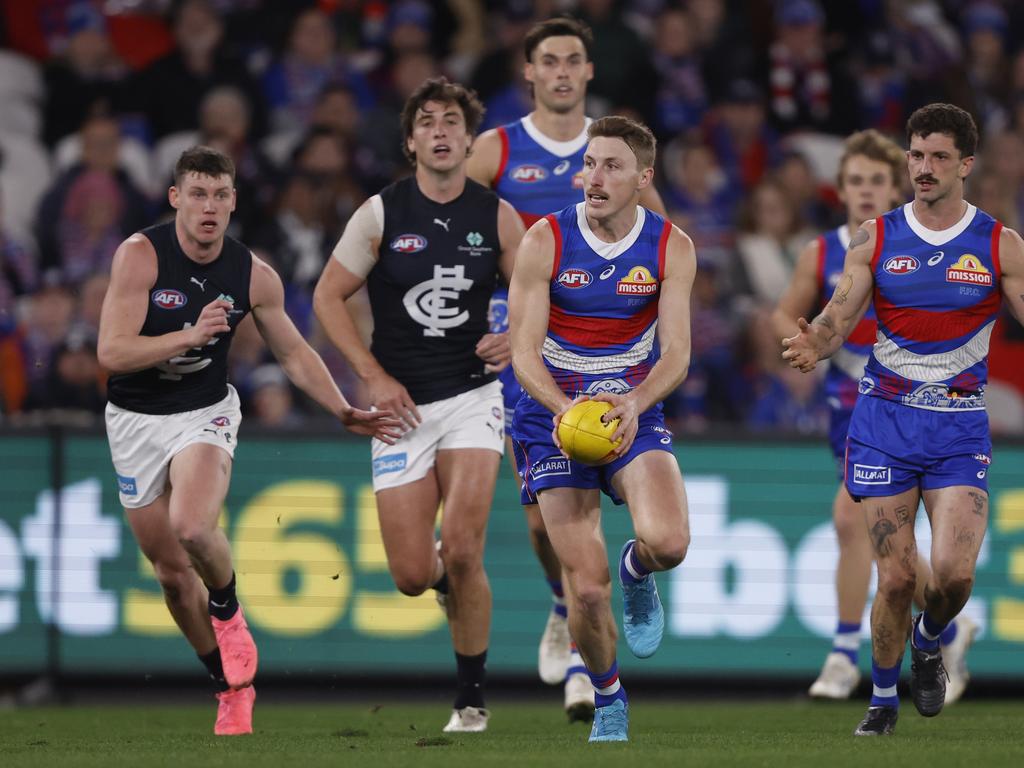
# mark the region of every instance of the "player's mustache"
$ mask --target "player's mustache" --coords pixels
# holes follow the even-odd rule
[[[922,176],[915,178],[915,183],[933,183],[933,184],[937,183],[937,180],[930,176]]]

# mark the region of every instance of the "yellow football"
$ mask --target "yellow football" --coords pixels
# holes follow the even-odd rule
[[[602,416],[612,409],[611,403],[602,401],[586,400],[576,404],[565,413],[559,423],[558,436],[564,451],[571,459],[581,463],[594,465],[603,463],[622,440],[611,441],[611,438],[618,426],[619,419],[614,419],[607,424],[602,421]]]

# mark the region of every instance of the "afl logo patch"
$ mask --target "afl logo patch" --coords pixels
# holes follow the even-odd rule
[[[532,183],[544,180],[547,176],[547,172],[543,167],[532,164],[526,164],[515,167],[508,176],[514,181],[525,183]]]
[[[183,308],[187,304],[188,298],[183,292],[173,289],[157,289],[151,294],[152,302],[161,309],[171,310]]]
[[[417,234],[403,234],[396,237],[391,243],[390,248],[394,251],[404,253],[416,253],[424,250],[427,246],[428,242],[426,238]]]
[[[591,274],[588,271],[579,269],[568,269],[559,274],[557,280],[558,284],[564,287],[572,289],[585,287],[591,283],[593,279]]]
[[[920,265],[918,260],[914,257],[909,255],[900,255],[889,258],[884,264],[883,268],[885,272],[895,275],[900,275],[909,274],[917,271]]]

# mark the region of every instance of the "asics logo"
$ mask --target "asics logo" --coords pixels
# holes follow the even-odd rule
[[[934,266],[941,262],[944,257],[944,251],[936,251],[934,255],[928,259],[927,264],[929,266]]]
[[[601,272],[599,276],[599,280],[605,280],[609,278],[614,274],[616,266],[613,264],[608,267]]]
[[[554,175],[558,176],[562,175],[569,169],[570,163],[568,160],[562,160],[553,170]]]

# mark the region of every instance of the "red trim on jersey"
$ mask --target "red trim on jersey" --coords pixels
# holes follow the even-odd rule
[[[880,217],[875,219],[876,225],[876,243],[870,264],[873,275],[874,273],[884,244],[885,234],[885,225],[884,218]]]
[[[535,223],[545,217],[543,216],[523,211],[517,211],[517,212],[527,229]]]
[[[658,278],[659,282],[663,281],[665,272],[665,266],[667,247],[672,225],[667,219],[664,224],[662,232],[660,236],[658,248]]]
[[[846,341],[856,345],[863,345],[874,344],[877,339],[877,320],[870,318],[862,318],[861,320],[847,338]]]
[[[498,169],[490,185],[492,188],[496,187],[501,177],[504,173],[507,165],[509,154],[509,141],[507,133],[504,126],[500,126],[496,129],[501,142],[501,155]]]
[[[825,273],[826,255],[827,245],[824,235],[815,238],[818,246],[817,267],[817,280],[820,302],[822,307],[826,304],[830,297],[825,295],[826,290]]]
[[[552,283],[556,280],[558,274],[562,252],[562,237],[560,227],[558,223],[557,218],[554,214],[550,214],[544,217],[548,222],[551,228],[554,239],[555,250],[552,267],[551,278]]]
[[[990,251],[993,263],[994,280],[997,285],[1001,276],[1001,270],[999,254],[1000,237],[1003,228],[1003,224],[997,220],[994,225],[992,235]]]
[[[604,348],[614,344],[624,344],[637,340],[657,318],[658,304],[652,301],[634,315],[622,318],[614,317],[594,317],[573,315],[566,312],[554,304],[550,306],[549,330],[568,342],[584,347]]]
[[[875,290],[875,307],[879,323],[883,325],[891,332],[903,338],[923,342],[947,341],[959,338],[977,330],[991,320],[993,315],[998,311],[1001,297],[999,291],[994,290],[983,300],[971,306],[953,310],[931,311],[906,307],[897,307],[885,298],[881,291]]]

